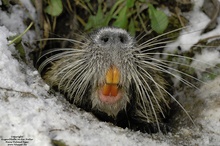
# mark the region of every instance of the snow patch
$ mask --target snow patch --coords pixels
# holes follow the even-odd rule
[[[191,67],[192,67],[199,70],[200,72],[204,71],[208,68],[214,67],[218,64],[220,63],[220,52],[217,50],[203,50],[200,55],[197,53],[194,58],[193,62],[191,63]]]
[[[25,76],[21,73],[20,68],[20,66],[17,60],[13,58],[12,57],[11,51],[9,49],[8,42],[7,38],[13,34],[14,33],[9,32],[4,26],[0,26],[0,50],[1,54],[0,55],[0,88],[4,88],[22,91],[30,91],[30,89],[25,82]],[[10,48],[14,50],[13,46],[9,46],[12,47]]]

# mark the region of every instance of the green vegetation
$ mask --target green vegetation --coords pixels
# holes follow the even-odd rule
[[[94,4],[89,0],[78,0],[73,2],[75,2],[75,6],[81,7],[88,13],[88,17],[84,16],[76,15],[80,23],[84,26],[84,30],[87,31],[93,30],[101,27],[108,26],[113,26],[122,28],[128,30],[134,36],[137,30],[143,31],[143,30],[147,31],[148,22],[150,22],[151,29],[160,34],[164,32],[168,25],[168,18],[164,12],[155,8],[154,6],[145,0],[119,0],[114,3],[111,7],[103,0],[98,0],[98,4]],[[54,17],[58,16],[62,13],[63,9],[64,2],[60,0],[44,0],[47,5],[44,9],[46,13]],[[67,0],[66,8],[72,9],[71,2]]]
[[[162,34],[167,27],[168,25],[168,18],[165,14],[165,13],[159,10],[157,10],[153,7],[154,6],[150,4],[147,6],[149,6],[148,10],[150,19],[151,19],[151,28],[159,34]]]
[[[25,62],[26,62],[26,54],[24,48],[22,44],[22,36],[26,34],[28,30],[32,27],[33,23],[32,21],[31,23],[22,34],[14,36],[9,37],[10,44],[9,42],[8,46],[9,45],[15,44],[14,45],[16,49],[19,53],[20,54],[20,58]]]
[[[48,3],[50,4],[44,9],[46,13],[48,13],[50,15],[55,17],[60,15],[63,11],[63,7],[62,2],[61,0],[50,0]]]
[[[59,140],[52,140],[51,142],[53,146],[67,146],[65,143]]]

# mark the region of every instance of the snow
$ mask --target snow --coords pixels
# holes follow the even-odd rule
[[[193,11],[189,13],[186,13],[182,14],[189,20],[189,23],[184,30],[180,33],[180,37],[178,37],[178,40],[174,42],[167,45],[166,47],[166,51],[174,51],[179,46],[181,47],[182,51],[187,51],[195,44],[200,40],[203,39],[208,38],[212,36],[215,36],[220,35],[220,25],[217,26],[217,28],[207,33],[203,34],[201,34],[203,30],[209,22],[211,20],[203,13],[201,13],[201,7],[203,3],[203,0],[196,0],[195,3]],[[220,16],[218,19],[218,23],[220,23]]]
[[[184,52],[188,50],[201,39],[200,33],[201,33],[204,27],[208,24],[210,20],[205,14],[200,12],[200,9],[203,3],[203,0],[199,0],[194,2],[196,2],[196,4],[194,7],[192,12],[190,13],[185,13],[185,15],[184,15],[189,21],[189,23],[184,30],[180,33],[180,37],[178,37],[178,40],[173,43],[168,44],[166,48],[168,52],[169,51],[173,51],[176,50],[177,46],[180,46]]]
[[[204,105],[194,121],[203,128],[181,128],[179,132],[166,135],[157,134],[151,135],[132,131],[113,126],[112,124],[98,121],[92,114],[85,112],[70,104],[65,100],[63,96],[57,93],[55,94],[48,93],[49,86],[44,83],[37,71],[33,67],[26,64],[14,57],[17,53],[13,45],[8,46],[8,42],[7,38],[23,32],[27,26],[24,26],[23,19],[28,17],[27,9],[32,18],[36,18],[35,10],[29,1],[21,0],[23,7],[16,5],[12,7],[12,13],[8,14],[0,9],[0,81],[0,146],[8,146],[13,140],[6,139],[15,139],[19,142],[26,141],[28,146],[52,146],[51,140],[61,140],[67,145],[71,146],[78,145],[123,145],[130,146],[139,145],[162,146],[187,144],[192,145],[219,145],[220,143],[220,83],[220,77],[203,85],[197,94],[197,98],[204,101]],[[199,10],[202,4],[202,0],[197,0],[193,13],[187,14],[190,19],[190,24],[177,41],[171,44],[167,47],[173,50],[180,45],[184,51],[188,50],[193,44],[197,43],[200,39],[215,35],[219,35],[220,31],[220,26],[208,33],[200,35],[202,30],[208,23],[209,19],[202,13]],[[219,57],[219,53],[216,49],[211,51],[203,51],[202,54],[197,54],[195,59],[199,59],[208,64],[216,64],[220,62]],[[35,41],[35,33],[30,31],[23,36],[22,40],[31,43]],[[180,139],[177,143],[175,139]],[[184,138],[188,136],[188,140]]]
[[[41,79],[37,71],[25,65],[12,57],[12,54],[9,49],[7,38],[8,36],[13,35],[5,26],[1,26],[0,29],[1,36],[0,37],[0,52],[1,50],[0,59],[1,66],[0,73],[0,113],[1,117],[0,122],[0,146],[8,145],[4,139],[8,139],[14,136],[21,136],[25,138],[29,138],[28,145],[33,146],[51,146],[51,139],[63,140],[68,145],[112,145],[113,140],[115,145],[135,145],[139,142],[141,146],[145,143],[149,143],[151,145],[156,145],[160,144],[164,146],[168,144],[151,140],[148,135],[137,132],[133,132],[112,126],[108,123],[100,122],[90,114],[86,113],[67,103],[61,95],[54,96],[47,93],[48,87]],[[25,80],[29,79],[29,81]]]
[[[14,34],[10,32],[9,32],[6,27],[2,26],[1,28],[0,26],[0,35],[1,33],[0,40],[1,40],[0,47],[0,51],[2,52],[0,55],[0,75],[1,73],[0,79],[0,83],[1,87],[8,88],[6,89],[11,89],[25,91],[29,89],[25,82],[25,76],[20,72],[19,63],[16,59],[12,58],[12,55],[10,49],[7,44],[8,44],[7,37],[8,37]],[[11,50],[14,50],[14,48],[11,48]],[[6,68],[8,69],[5,69]]]
[[[204,133],[202,137],[207,139],[207,144],[215,145],[219,145],[220,143],[220,101],[220,77],[219,77],[215,79],[215,80],[208,83],[202,87],[201,88],[200,92],[198,93],[200,98],[204,100],[205,102],[206,103],[204,108],[199,119],[198,119],[200,122],[203,128]]]
[[[199,71],[204,71],[208,68],[213,67],[218,64],[220,63],[220,54],[218,50],[204,50],[200,53],[202,54],[198,54],[198,52],[195,56],[195,60],[193,60],[193,63],[192,61],[191,66],[195,68],[199,68],[201,70]]]

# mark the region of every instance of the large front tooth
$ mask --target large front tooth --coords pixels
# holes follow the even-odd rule
[[[120,73],[117,67],[113,66],[112,68],[113,72],[113,76],[112,83],[114,84],[118,84],[120,79]]]
[[[102,90],[102,94],[106,96],[117,96],[118,94],[118,86],[120,78],[120,73],[117,67],[115,66],[111,66],[108,70],[106,74],[105,80],[106,78],[106,83],[103,85]]]
[[[113,80],[113,71],[112,67],[107,71],[106,76],[106,82],[107,84],[111,84]]]
[[[110,84],[112,85],[104,84],[102,88],[102,94],[106,96],[117,96],[118,94],[118,86],[116,85]]]
[[[113,66],[111,67],[110,67],[106,74],[106,83],[109,84],[118,84],[120,79],[120,73],[117,67]]]
[[[111,85],[109,85],[105,84],[102,88],[102,94],[106,96],[109,96],[111,91]]]
[[[111,85],[111,96],[117,96],[118,94],[118,86],[116,85]]]

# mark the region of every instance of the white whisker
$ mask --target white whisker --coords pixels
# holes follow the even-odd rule
[[[154,53],[145,53],[145,55],[143,54],[140,56],[151,55],[164,55],[174,57],[183,58],[181,59],[186,59],[199,62],[200,63],[210,66],[210,68],[215,66],[213,65],[208,63],[200,60],[185,56],[183,56],[175,54],[165,53],[156,52]]]
[[[82,45],[86,44],[85,43],[77,40],[64,38],[42,38],[44,39],[40,39],[36,41],[44,41],[53,40],[62,41],[66,41],[72,43],[72,44],[77,43]]]
[[[150,61],[150,63],[146,61],[142,61],[143,64],[147,64],[145,63],[149,64],[149,67],[150,68],[155,69],[155,70],[158,69],[158,71],[159,71],[169,74],[174,77],[177,78],[177,74],[176,76],[175,74],[170,72],[171,71],[169,71],[164,68],[167,68],[174,71],[187,76],[196,80],[203,83],[202,81],[188,74],[178,70],[171,67],[166,66],[158,63],[151,63]],[[187,85],[188,86],[193,87],[197,89],[200,89],[192,83],[186,80],[187,79],[180,78],[180,81]],[[150,67],[150,66],[152,66],[150,65],[155,66],[153,67]],[[155,68],[154,67],[157,67]]]
[[[185,28],[187,27],[183,27],[183,28],[176,29],[172,31],[167,32],[152,38],[153,39],[150,39],[141,44],[138,45],[141,46],[148,43],[153,41],[156,40],[156,39],[164,36],[172,33],[177,32],[184,29]]]
[[[138,46],[138,48],[136,49],[140,50],[144,49],[148,47],[150,48],[146,49],[146,52],[149,51],[155,50],[161,48],[165,48],[164,47],[165,44],[170,43],[174,42],[172,41],[174,40],[169,40],[167,41],[154,43],[144,44],[146,45]],[[156,46],[157,45],[162,45],[164,46],[158,46],[158,48],[157,47],[151,48],[149,47]]]

